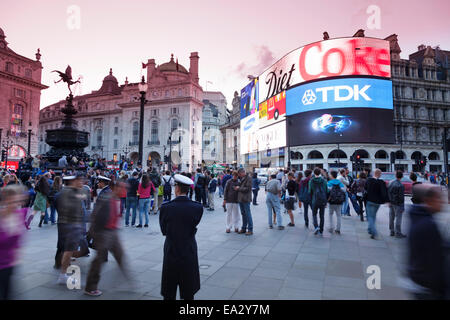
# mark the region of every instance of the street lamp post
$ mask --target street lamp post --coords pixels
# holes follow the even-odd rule
[[[145,105],[148,101],[146,99],[146,94],[148,87],[149,86],[145,83],[145,79],[142,75],[142,79],[138,86],[139,87],[140,97],[140,117],[139,138],[139,159],[138,164],[143,164],[143,147],[144,117],[144,109]]]
[[[30,156],[31,140],[32,130],[30,129],[28,129],[28,142],[27,155]]]

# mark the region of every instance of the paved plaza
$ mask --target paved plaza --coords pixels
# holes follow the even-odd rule
[[[330,234],[328,230],[329,222],[327,208],[325,228],[323,237],[315,236],[312,228],[305,229],[302,215],[295,211],[296,226],[280,230],[268,228],[264,192],[260,192],[259,206],[251,206],[254,223],[254,236],[248,236],[225,232],[225,214],[221,206],[221,199],[216,196],[216,212],[205,211],[196,236],[198,244],[201,281],[201,290],[196,294],[195,299],[361,299],[409,299],[408,294],[399,287],[398,277],[405,268],[404,259],[406,240],[390,237],[388,226],[388,207],[383,204],[378,213],[377,225],[380,236],[380,240],[371,240],[367,232],[367,222],[361,222],[352,209],[352,217],[343,217],[341,235]],[[38,218],[34,219],[32,229],[27,233],[20,264],[13,279],[15,286],[13,299],[111,299],[156,300],[161,299],[160,290],[164,238],[160,232],[158,216],[151,215],[149,228],[137,229],[123,227],[120,234],[134,283],[131,287],[125,280],[111,254],[108,262],[103,266],[99,288],[104,293],[100,297],[94,298],[83,295],[83,290],[70,290],[56,283],[58,273],[53,268],[57,237],[57,227],[49,225],[37,228]],[[368,290],[366,281],[370,275],[366,271],[369,265],[378,265],[381,269],[381,289]],[[92,249],[90,257],[77,259],[73,264],[80,266],[82,277],[82,289],[84,289],[88,268],[95,253]],[[450,220],[447,214],[440,214],[439,219],[446,236],[450,236]],[[407,233],[408,220],[405,215],[403,230]],[[283,215],[283,225],[288,223],[289,215]]]

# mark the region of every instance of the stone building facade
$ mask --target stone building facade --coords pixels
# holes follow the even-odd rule
[[[395,145],[370,144],[336,144],[309,146],[291,147],[291,160],[292,166],[301,170],[318,166],[328,169],[336,163],[347,164],[349,168],[353,168],[349,159],[355,150],[361,155],[365,162],[364,166],[370,169],[379,168],[384,171],[390,171],[394,169],[401,169],[408,172],[420,170],[415,164],[416,157],[426,156],[428,161],[425,170],[433,172],[444,171],[442,143],[443,132],[447,129],[447,138],[450,138],[450,52],[422,45],[418,47],[418,51],[409,55],[408,59],[400,59],[400,48],[397,35],[393,34],[386,38],[390,42],[392,83],[393,83],[395,140]],[[390,158],[391,151],[397,154],[395,165],[391,169]]]
[[[28,135],[31,134],[30,141],[30,152],[33,156],[38,153],[38,140],[37,135],[38,131],[41,90],[49,88],[41,83],[41,75],[43,67],[40,61],[41,55],[38,48],[36,55],[36,60],[30,59],[16,53],[9,48],[4,31],[0,28],[0,110],[1,114],[0,121],[0,136],[1,144],[5,144],[8,141],[12,142],[13,147],[9,149],[8,161],[16,161],[25,156],[28,151]]]
[[[147,82],[148,86],[144,116],[144,167],[148,165],[162,169],[167,167],[164,155],[168,160],[171,151],[173,166],[181,166],[182,171],[201,165],[202,155],[202,129],[203,91],[199,83],[199,57],[197,51],[190,54],[190,66],[189,71],[171,57],[170,61],[157,66],[154,59],[149,59],[145,65],[147,69]],[[101,88],[88,94],[74,97],[74,105],[78,111],[76,117],[79,129],[90,132],[90,145],[84,150],[93,157],[101,157],[109,160],[120,159],[123,155],[136,163],[138,159],[139,129],[140,108],[138,83],[130,83],[126,80],[121,86],[111,71],[104,79]],[[41,110],[40,117],[39,144],[39,153],[44,153],[49,150],[49,146],[45,143],[45,130],[59,127],[63,116],[60,111],[66,101],[62,100]]]
[[[227,120],[225,124],[220,127],[223,139],[223,159],[226,164],[232,165],[236,165],[244,163],[244,156],[240,154],[240,96],[236,90],[232,103],[232,107],[233,106],[231,111],[227,110]]]
[[[227,102],[225,96],[220,92],[204,92],[203,101],[204,105],[203,114],[202,157],[205,164],[210,165],[214,163],[224,163],[223,152],[223,136],[220,127],[227,122]]]

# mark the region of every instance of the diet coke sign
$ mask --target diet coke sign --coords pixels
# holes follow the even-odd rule
[[[303,82],[324,78],[341,76],[360,75],[384,77],[389,78],[391,75],[389,42],[384,40],[372,38],[341,38],[322,41],[310,44],[295,50],[288,54],[263,73],[259,78],[259,90],[261,98],[261,102],[293,86]]]

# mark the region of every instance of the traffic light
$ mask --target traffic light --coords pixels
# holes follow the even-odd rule
[[[351,156],[350,157],[350,161],[353,162],[355,161],[355,159],[353,155]]]
[[[6,152],[7,151],[3,150],[1,152],[1,160],[3,163],[6,159]]]
[[[422,156],[421,163],[421,164],[423,167],[426,166],[427,162],[427,157],[426,156]]]
[[[361,157],[358,153],[356,156],[356,162],[360,162],[361,158]]]

